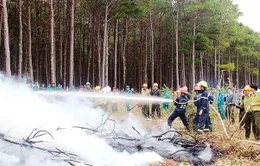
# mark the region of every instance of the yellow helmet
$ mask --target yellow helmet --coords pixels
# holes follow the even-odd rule
[[[96,86],[95,89],[95,91],[98,91],[102,88],[100,86]]]
[[[203,87],[208,88],[208,85],[206,81],[201,81],[197,84]]]
[[[146,83],[141,86],[143,87],[148,87],[148,85]]]
[[[248,85],[247,84],[244,88],[244,91],[250,91],[251,89],[252,88]]]
[[[154,83],[153,86],[158,87],[158,83]]]

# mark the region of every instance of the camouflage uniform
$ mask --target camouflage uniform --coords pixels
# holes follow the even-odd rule
[[[250,138],[251,128],[252,117],[251,112],[248,112],[245,117],[242,123],[240,124],[244,124],[245,131],[245,135],[246,139],[249,139]],[[250,96],[244,96],[243,101],[242,99],[243,107],[246,111],[247,109],[250,105]],[[241,121],[243,116],[244,116],[245,112],[244,110],[242,114],[241,112],[241,117],[240,121]]]
[[[258,140],[260,140],[260,106],[254,106],[252,107],[251,107],[250,111],[252,115],[251,114],[252,120],[252,127],[255,139]],[[260,93],[256,92],[252,94],[251,93],[250,100],[250,104],[260,104]]]

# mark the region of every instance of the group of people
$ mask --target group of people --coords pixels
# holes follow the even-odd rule
[[[229,124],[234,124],[235,120],[234,113],[237,107],[239,110],[239,120],[240,128],[245,130],[245,137],[249,139],[251,131],[251,126],[256,140],[260,140],[260,95],[257,85],[253,84],[244,87],[243,91],[239,91],[237,96],[232,88],[227,88],[227,95],[222,88],[218,88],[217,103],[219,112],[223,121],[227,119]],[[186,110],[188,103],[193,103],[196,107],[196,114],[193,120],[194,131],[199,134],[206,133],[212,130],[212,124],[210,118],[209,106],[213,103],[213,96],[208,93],[208,85],[206,81],[201,81],[194,87],[195,97],[191,101],[191,96],[186,86],[179,89],[179,95],[174,102],[175,108],[171,115],[168,118],[168,125],[171,129],[174,120],[179,117],[186,128],[190,133],[190,126],[187,120],[186,114]],[[161,97],[167,99],[171,98],[169,91],[165,87],[160,90],[157,83],[154,83],[150,91],[147,84],[143,84],[140,95],[146,97],[152,96]],[[142,115],[149,120],[153,119],[156,114],[158,118],[161,118],[161,108],[159,103],[151,103],[151,113],[150,110],[150,104],[148,101],[144,101],[138,104],[142,110]],[[42,90],[51,91],[77,91],[75,88],[69,89],[63,89],[61,84],[56,85],[55,83],[49,84],[46,88],[44,84],[41,87],[36,81],[35,84],[30,83],[31,88],[36,91]],[[106,91],[110,93],[111,89],[108,85],[103,88],[99,86],[92,88],[91,83],[87,82],[84,86],[80,87],[78,91],[94,92],[99,92]],[[127,85],[123,93],[128,96],[136,92]],[[129,113],[133,108],[130,100],[126,100],[126,108]],[[162,104],[162,110],[170,110],[170,102],[166,102]],[[113,111],[117,111],[117,107],[118,103],[112,103],[112,107]],[[114,87],[111,92],[119,95],[119,90]]]
[[[82,86],[78,89],[77,89],[74,87],[70,89],[69,89],[68,85],[65,89],[60,83],[54,83],[48,84],[47,88],[44,83],[41,85],[37,82],[33,83],[31,80],[29,83],[30,88],[31,88],[35,91],[93,91],[91,87],[91,83],[89,82],[88,82],[83,86]]]
[[[195,96],[192,101],[189,102],[193,103],[196,107],[196,114],[193,121],[194,129],[195,133],[202,134],[211,130],[211,122],[209,114],[209,104],[213,101],[213,97],[209,95],[207,90],[208,86],[206,81],[201,81],[200,82],[196,84],[195,89],[194,87]],[[172,122],[178,117],[180,118],[183,124],[190,133],[190,126],[187,120],[186,115],[186,109],[190,99],[191,99],[191,95],[188,92],[188,91],[187,87],[183,87],[179,89],[180,95],[174,102],[175,108],[172,114],[169,116],[168,121],[168,125],[171,129],[172,125]]]
[[[252,84],[250,85],[246,85],[242,91],[238,91],[236,95],[232,89],[233,88],[228,88],[226,96],[223,92],[222,88],[219,89],[218,102],[218,109],[222,119],[223,120],[227,119],[229,124],[234,124],[235,120],[234,113],[237,107],[239,110],[239,120],[240,130],[245,129],[245,137],[246,139],[250,138],[251,128],[252,128],[254,136],[256,140],[260,141],[260,93],[258,92],[258,88],[256,84]]]

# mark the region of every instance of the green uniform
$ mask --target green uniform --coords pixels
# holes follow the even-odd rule
[[[244,123],[245,132],[245,136],[247,140],[248,139],[250,138],[251,128],[252,117],[251,112],[248,112],[245,117],[243,122],[241,123]],[[250,96],[245,96],[242,102],[243,102],[243,106],[246,111],[247,109],[250,105],[250,98],[251,100]],[[244,116],[244,112],[243,114],[240,116]]]
[[[250,112],[252,112],[252,127],[255,139],[258,140],[260,140],[260,106],[253,106],[252,108],[251,106]],[[251,100],[250,104],[260,104],[260,93],[256,92],[254,93],[250,96],[250,102]]]

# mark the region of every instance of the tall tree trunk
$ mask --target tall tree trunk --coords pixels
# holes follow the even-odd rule
[[[2,33],[3,19],[3,7],[0,7],[0,48],[2,48]],[[3,4],[2,0],[0,2],[2,4]]]
[[[114,87],[117,87],[117,55],[118,47],[117,49],[118,45],[118,20],[115,21],[115,26],[114,41]]]
[[[148,52],[148,33],[146,28],[145,30],[145,63],[144,67],[145,65],[144,70],[144,82],[148,84],[147,70],[148,64],[148,54],[147,56]]]
[[[126,18],[125,21],[125,33],[123,43],[122,57],[123,63],[123,86],[126,86],[126,73],[127,75],[126,71],[127,69],[126,62],[126,47],[127,41],[128,25],[128,18]]]
[[[177,10],[177,14],[175,28],[175,32],[176,42],[175,40],[176,44],[176,64],[175,62],[176,66],[176,81],[177,89],[179,89],[179,83],[180,85],[179,78],[179,39],[178,41],[179,37],[178,35],[179,27],[179,22],[178,24],[179,20],[179,16],[178,9]]]
[[[160,79],[159,85],[163,86],[162,78],[163,74],[162,72],[163,68],[162,70],[163,64],[162,66],[163,58],[163,45],[161,44],[160,47],[160,55],[159,59],[160,57],[160,62],[158,66],[159,66],[159,71],[161,72],[158,72],[159,76],[159,81]],[[162,43],[163,43],[163,38],[161,35],[160,39],[160,43]]]
[[[48,50],[47,52],[48,48],[47,43],[45,43],[45,67],[46,71],[45,69],[46,75],[46,82],[47,84],[50,83],[49,74],[49,70],[48,63],[49,65],[48,60]]]
[[[217,82],[218,81],[217,76],[217,41],[214,41],[214,75],[215,81],[213,82]]]
[[[152,14],[150,10],[150,23],[151,37],[151,83],[154,83],[154,74],[155,76],[154,69],[154,62],[155,64],[154,59],[154,36],[153,27],[152,18]]]
[[[9,36],[8,19],[8,15],[6,3],[6,0],[2,0],[3,14],[3,21],[4,25],[3,29],[4,39],[4,52],[6,60],[4,61],[6,62],[5,65],[6,69],[5,69],[7,77],[11,77],[10,59],[10,51],[9,40]]]
[[[195,42],[196,38],[195,40],[196,34],[196,21],[194,18],[193,23],[193,29],[192,36],[193,34],[192,47],[192,88],[194,88],[195,84]]]
[[[257,61],[258,74],[256,76],[256,84],[259,85],[259,77],[260,71],[259,73],[260,68],[259,61]]]
[[[103,56],[102,60],[103,58],[102,69],[102,86],[104,86],[108,84],[107,78],[108,78],[106,70],[106,63],[108,62],[106,62],[108,54],[108,41],[107,43],[108,37],[108,9],[109,3],[108,5],[108,0],[106,0],[105,14],[104,27],[104,32],[103,49]]]
[[[70,68],[69,87],[71,88],[73,87],[74,75],[74,10],[75,4],[74,0],[71,0],[70,9],[71,7],[70,13],[71,11],[70,16]]]
[[[54,5],[53,0],[50,0],[50,21],[51,19],[50,28],[50,40],[51,38],[50,47],[51,63],[51,81],[52,83],[56,83],[56,70],[55,53],[55,45],[54,28]]]
[[[185,55],[183,52],[181,56],[182,58],[182,85],[185,86],[187,85],[186,80],[185,67]]]
[[[98,71],[99,85],[102,86],[102,80],[101,65],[101,47],[100,32],[100,22],[98,25],[97,40],[98,45],[97,43],[98,47]]]
[[[23,32],[22,17],[22,0],[18,0],[18,7],[19,23],[19,42],[18,46],[19,48],[18,53],[19,57],[18,70],[18,79],[21,80],[22,76],[22,69],[23,53],[23,48],[22,44],[23,38]]]
[[[228,52],[229,51],[228,55],[229,61],[230,64],[231,62],[231,48],[229,46],[228,50],[229,48]],[[228,71],[228,75],[230,82],[232,80],[231,77],[231,71]]]
[[[63,71],[62,66],[63,68],[63,27],[61,19],[60,22],[60,34],[59,49],[59,56],[60,60],[59,67],[59,81],[61,82],[63,78],[62,75]]]
[[[63,57],[64,55],[63,62],[63,85],[65,89],[67,85],[67,52],[68,48],[67,50],[68,42],[68,40],[65,40],[64,50],[64,54]]]
[[[203,66],[203,53],[204,52],[200,51],[200,63],[201,61],[200,66],[200,80],[204,80]]]
[[[30,79],[33,83],[34,80],[33,73],[32,56],[31,47],[32,46],[31,35],[31,0],[28,0],[27,8],[28,26],[27,24],[28,28],[28,49],[27,53],[28,53],[29,71],[29,75]]]
[[[250,62],[250,58],[247,58],[248,60],[247,59],[248,63],[248,83],[250,86],[251,82],[251,73],[250,68],[251,70]]]
[[[218,60],[218,67],[217,65],[218,72],[217,74],[218,78],[218,82],[220,88],[221,85],[221,76],[220,69],[220,65],[221,61],[220,63],[221,55],[221,50],[219,47]],[[223,79],[223,78],[222,77],[222,79]]]
[[[90,81],[90,74],[91,58],[95,57],[94,56],[93,50],[94,52],[93,48],[92,44],[93,46],[93,37],[94,36],[90,35],[89,46],[89,51],[88,56],[89,54],[87,62],[88,65],[87,70],[87,81]],[[85,31],[84,29],[83,38],[83,57],[86,57],[84,56],[85,52]]]
[[[238,65],[239,56],[239,52],[237,50],[236,59],[236,85],[238,89],[240,87],[239,82],[239,78]]]

